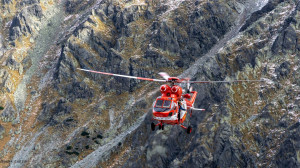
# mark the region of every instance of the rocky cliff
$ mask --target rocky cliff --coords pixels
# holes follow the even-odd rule
[[[300,167],[300,42],[300,3],[296,0],[226,0],[205,1],[197,0],[89,0],[85,1],[75,0],[2,0],[0,4],[0,61],[0,96],[0,146],[1,166],[6,167],[296,167]],[[163,71],[173,76],[188,77],[197,80],[264,79],[264,83],[203,84],[193,86],[199,93],[194,107],[206,108],[206,112],[195,112],[188,122],[194,127],[190,136],[178,126],[166,126],[164,130],[151,131],[150,126],[152,116],[151,111],[152,102],[159,93],[157,89],[160,84],[116,77],[112,77],[78,71],[76,67],[136,76],[159,78],[157,73]]]

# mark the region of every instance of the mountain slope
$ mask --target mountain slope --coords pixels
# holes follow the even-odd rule
[[[131,0],[127,1],[103,0],[90,0],[86,1],[74,0],[49,0],[45,1],[27,0],[18,1],[8,0],[0,2],[2,13],[0,19],[1,26],[0,39],[1,66],[0,73],[1,94],[0,103],[4,108],[0,113],[1,117],[0,126],[0,154],[5,161],[13,160],[2,164],[6,167],[171,167],[300,167],[299,115],[300,93],[299,68],[299,2],[295,0],[250,1],[245,0],[213,1],[175,1]],[[157,72],[166,71],[172,76],[191,77],[196,80],[253,79],[266,78],[266,83],[215,84],[193,86],[199,93],[195,106],[207,109],[205,113],[193,113],[193,117],[189,120],[194,129],[191,135],[187,135],[182,129],[176,126],[166,126],[165,131],[150,131],[152,101],[159,95],[158,84],[115,77],[110,77],[78,71],[76,67],[129,75],[158,78]]]

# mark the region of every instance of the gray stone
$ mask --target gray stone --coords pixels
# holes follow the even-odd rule
[[[291,70],[290,65],[291,64],[287,61],[283,62],[282,65],[281,63],[279,67],[275,69],[276,75],[277,73],[277,78],[280,79],[286,78],[289,74]]]
[[[96,0],[80,1],[82,0],[67,0],[65,3],[66,11],[71,14],[75,14],[80,12],[86,9],[92,5]]]
[[[0,124],[0,136],[3,136],[1,135],[5,133],[5,128]]]
[[[276,155],[276,163],[278,167],[282,168],[287,167],[294,168],[298,168],[300,165],[298,161],[297,160],[297,156],[295,148],[293,142],[290,140],[285,140],[280,147],[280,149],[278,153]]]
[[[290,26],[289,26],[277,37],[272,47],[272,50],[274,54],[278,54],[280,52],[286,53],[287,50],[293,50],[297,49],[294,47],[297,46],[297,36],[295,30]]]
[[[0,116],[7,119],[4,121],[9,122],[11,120],[13,120],[16,116],[16,112],[12,105],[8,102],[3,110],[0,115],[2,115]]]
[[[264,16],[269,12],[275,9],[277,5],[284,1],[285,0],[270,0],[263,8],[253,13],[251,16],[242,27],[241,26],[240,32],[246,30],[249,26],[260,18]]]

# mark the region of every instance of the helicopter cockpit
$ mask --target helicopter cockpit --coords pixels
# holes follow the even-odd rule
[[[156,112],[167,112],[175,109],[176,107],[176,103],[173,102],[171,98],[165,99],[157,98],[157,99],[154,103],[153,110]]]

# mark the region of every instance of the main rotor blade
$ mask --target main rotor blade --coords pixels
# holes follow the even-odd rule
[[[165,72],[159,72],[158,74],[162,76],[165,80],[167,80],[171,77]]]
[[[90,70],[78,68],[76,69],[88,72],[97,73],[107,75],[122,77],[135,79],[142,80],[152,81],[159,82],[166,82],[166,80],[157,79],[147,78],[139,77],[124,75],[109,73],[97,71]]]
[[[189,81],[189,83],[227,83],[242,82],[263,82],[266,80],[233,80],[231,81]]]

